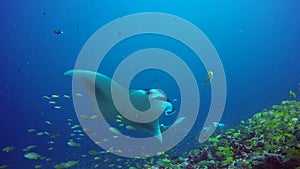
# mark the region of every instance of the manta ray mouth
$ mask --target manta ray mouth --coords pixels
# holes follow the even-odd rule
[[[156,89],[149,89],[151,90],[146,90],[150,100],[155,100],[162,101],[164,104],[165,108],[163,112],[166,115],[171,115],[175,113],[175,109],[172,103],[172,100],[164,96],[163,92],[162,92]]]
[[[159,100],[168,102],[168,99],[165,97],[158,96],[156,97],[150,98],[154,100],[155,98],[155,100]]]

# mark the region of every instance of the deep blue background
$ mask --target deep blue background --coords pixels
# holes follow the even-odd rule
[[[27,168],[39,163],[25,159],[21,149],[30,144],[40,145],[36,151],[52,158],[51,165],[70,160],[77,160],[83,150],[97,149],[87,137],[84,143],[88,146],[79,150],[70,148],[65,144],[71,131],[65,119],[70,118],[77,120],[70,100],[60,99],[63,109],[59,110],[54,109],[43,99],[43,95],[58,94],[71,94],[71,80],[62,77],[63,72],[72,68],[81,49],[87,39],[97,30],[107,23],[122,16],[138,12],[161,12],[173,14],[188,20],[204,32],[214,45],[224,66],[227,80],[227,100],[222,122],[229,126],[235,126],[241,119],[245,120],[255,113],[289,98],[289,89],[294,90],[299,96],[300,68],[299,46],[300,42],[300,4],[297,0],[283,1],[279,0],[255,1],[235,1],[231,0],[201,1],[172,1],[168,0],[160,1],[95,1],[72,0],[60,1],[13,1],[3,2],[0,8],[1,18],[0,34],[1,50],[0,94],[1,112],[0,128],[1,134],[0,148],[10,145],[17,147],[16,151],[9,153],[0,152],[0,165],[8,164],[15,168]],[[145,47],[163,47],[177,52],[185,60],[193,59],[192,55],[184,55],[185,47],[175,41],[172,46],[166,46],[167,39],[160,37],[155,37],[147,41],[146,45],[139,43],[143,37],[138,37],[129,41],[125,49],[121,47],[111,53],[107,60],[113,60],[116,54]],[[48,140],[26,132],[27,128],[35,128],[42,131],[50,131],[57,132],[61,135],[57,140],[57,149],[53,152],[47,152],[47,146],[43,147]],[[209,88],[200,88],[203,109],[193,132],[199,131],[209,105]],[[139,84],[139,79],[133,86],[165,87],[169,85],[159,73],[154,82],[145,80]],[[200,72],[194,72],[200,85],[207,74],[200,62],[195,61],[191,67],[199,67]],[[176,88],[167,90],[172,97],[177,97]],[[53,33],[53,29],[61,29],[65,33],[58,35]],[[190,137],[189,144],[194,144],[196,138]],[[48,127],[44,120],[50,120],[53,124]],[[92,160],[86,162],[88,167],[92,165]],[[108,74],[113,70],[107,69]],[[73,156],[69,154],[77,154]]]

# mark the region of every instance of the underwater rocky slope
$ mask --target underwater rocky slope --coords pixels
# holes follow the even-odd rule
[[[180,157],[168,155],[168,152],[160,152],[156,157],[141,159],[112,158],[111,153],[113,149],[105,151],[98,151],[97,147],[81,146],[85,144],[86,140],[85,130],[81,128],[77,121],[73,120],[67,116],[68,127],[70,127],[67,132],[69,134],[67,138],[60,136],[60,133],[56,133],[51,122],[47,120],[45,125],[49,127],[46,131],[32,128],[27,130],[27,134],[39,137],[31,144],[21,149],[14,145],[8,145],[2,149],[2,155],[13,158],[18,162],[21,158],[27,160],[24,165],[32,166],[32,168],[54,168],[58,169],[69,168],[121,168],[138,169],[142,168],[155,169],[221,169],[225,168],[236,169],[300,169],[300,102],[295,100],[284,101],[279,105],[275,105],[270,109],[258,113],[246,121],[242,121],[238,126],[217,133],[204,144],[184,155]],[[68,153],[64,154],[65,158],[56,158],[55,153],[61,153],[59,146],[68,145],[66,149]],[[0,164],[0,168],[15,168],[16,164],[8,162],[4,164]],[[57,101],[58,95],[54,95],[50,97],[45,96],[46,100],[50,100],[52,106],[52,101]],[[53,108],[56,110],[62,110],[61,106],[55,104]],[[34,142],[41,139],[42,136],[44,141]],[[63,98],[70,98],[67,94]],[[46,152],[53,152],[48,154]]]
[[[187,169],[202,168],[215,169],[225,168],[248,169],[300,169],[300,102],[293,100],[287,100],[289,101],[284,101],[279,105],[275,105],[269,110],[264,110],[256,114],[247,121],[243,121],[235,128],[228,129],[211,137],[206,144],[201,145],[198,149],[191,151],[187,157],[173,157],[165,156],[159,160],[155,166],[151,166],[151,168],[166,168],[175,169],[183,168]]]

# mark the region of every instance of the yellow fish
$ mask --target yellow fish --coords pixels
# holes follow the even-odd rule
[[[64,93],[63,97],[69,99],[71,97],[69,95],[65,94]]]
[[[42,166],[40,163],[39,165],[35,165],[34,167],[35,169],[39,169],[43,167]]]
[[[69,162],[65,163],[64,167],[66,168],[70,168],[71,167],[79,164],[79,161],[67,161]]]
[[[85,115],[80,115],[80,117],[84,120],[90,120],[91,118],[89,116]]]
[[[59,105],[53,107],[56,109],[61,109],[63,107],[61,106],[57,106]]]
[[[296,94],[294,91],[290,90],[289,93],[291,98],[295,99],[297,95]]]
[[[12,151],[16,149],[16,148],[12,146],[8,146],[4,148],[3,147],[2,151],[7,152],[7,153]]]
[[[23,151],[28,151],[32,149],[36,148],[36,145],[30,145],[25,148],[21,150]]]
[[[137,130],[132,126],[126,126],[124,127],[128,130]]]
[[[52,94],[51,97],[54,98],[59,98],[59,95],[57,94]]]
[[[91,155],[96,155],[101,154],[95,150],[90,150],[87,152]]]
[[[30,132],[35,132],[37,130],[35,129],[28,129],[27,132],[32,133]]]
[[[121,134],[119,130],[118,129],[113,127],[109,127],[109,129],[112,133],[117,134]]]
[[[44,96],[42,97],[48,100],[50,100],[52,99],[48,96]]]
[[[79,147],[81,145],[71,140],[67,142],[68,145],[72,147]]]
[[[47,103],[51,104],[55,104],[57,102],[53,101],[50,101]]]
[[[213,77],[213,72],[212,71],[208,71],[207,76],[203,83],[204,86],[209,85],[207,84],[211,83],[211,81]]]
[[[25,154],[24,157],[28,159],[32,159],[36,160],[41,159],[42,160],[46,158],[42,156],[37,153],[33,152],[29,152]]]
[[[9,167],[9,165],[2,165],[1,164],[0,169],[4,169]]]
[[[52,123],[51,122],[47,120],[48,121],[45,121],[46,124],[51,125]]]

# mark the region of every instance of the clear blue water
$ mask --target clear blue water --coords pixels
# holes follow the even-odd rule
[[[158,12],[169,13],[188,20],[204,32],[216,48],[225,69],[227,84],[227,98],[226,105],[221,122],[230,127],[235,126],[241,120],[245,120],[257,112],[289,98],[289,90],[294,90],[299,96],[300,68],[299,46],[300,42],[300,4],[297,0],[285,1],[276,0],[272,1],[200,1],[150,1],[81,1],[12,1],[2,2],[1,9],[1,55],[0,59],[1,67],[0,95],[1,111],[0,129],[1,133],[0,149],[10,145],[17,148],[10,153],[0,152],[0,165],[8,164],[12,168],[30,168],[41,163],[46,168],[65,161],[74,160],[79,160],[82,168],[91,168],[96,162],[90,157],[79,157],[91,149],[102,151],[86,136],[80,141],[83,145],[79,148],[69,147],[66,143],[72,131],[66,120],[71,117],[76,125],[76,116],[71,100],[61,98],[57,101],[64,107],[58,110],[51,107],[43,97],[44,95],[59,94],[71,94],[71,80],[62,76],[65,71],[73,68],[77,57],[83,45],[92,34],[107,23],[120,17],[137,12]],[[206,72],[201,62],[196,60],[192,53],[183,45],[164,37],[147,35],[129,39],[109,53],[105,61],[110,66],[104,66],[102,71],[109,75],[113,74],[113,69],[118,63],[113,61],[123,58],[119,55],[148,47],[158,47],[173,51],[179,55],[192,67],[198,82],[202,83],[206,76]],[[164,73],[152,71],[139,75],[134,81],[131,87],[144,88],[162,88],[172,98],[178,98],[178,88],[169,86],[174,81]],[[196,136],[203,124],[209,105],[210,89],[201,87],[201,109],[192,133],[186,139],[184,143],[190,143],[180,153],[184,154],[197,146]],[[50,158],[50,162],[30,160],[23,157],[23,148],[33,144],[38,146],[35,151]],[[40,137],[26,131],[30,128],[60,134],[55,140],[54,151],[48,151],[48,137]],[[107,163],[101,163],[101,168],[107,168],[108,164],[117,163],[125,165],[121,162],[114,162],[118,158],[111,155],[105,155],[113,159]],[[57,35],[52,32],[56,29],[61,29],[65,33]],[[144,78],[147,74],[156,79],[148,80]],[[51,125],[46,124],[45,120],[52,121]]]

